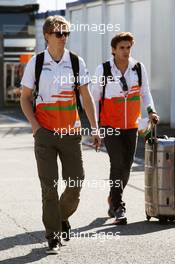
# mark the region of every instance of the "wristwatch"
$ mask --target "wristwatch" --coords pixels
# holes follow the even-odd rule
[[[158,114],[154,111],[153,110],[150,106],[146,108],[148,109],[147,110],[148,114],[153,113]]]

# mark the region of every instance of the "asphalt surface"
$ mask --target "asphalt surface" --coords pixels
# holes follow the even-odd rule
[[[37,175],[36,164],[33,151],[33,139],[30,126],[22,119],[18,120],[18,116],[11,115],[6,112],[1,112],[0,117],[0,219],[1,226],[0,231],[0,262],[4,264],[37,263],[68,263],[75,264],[96,263],[100,264],[104,263],[141,264],[145,263],[156,264],[175,263],[175,223],[171,223],[164,225],[160,225],[157,220],[152,218],[150,222],[146,222],[144,204],[144,172],[143,147],[138,148],[142,155],[138,155],[136,161],[133,166],[129,183],[125,190],[124,199],[126,201],[128,222],[128,226],[113,226],[113,219],[107,218],[107,203],[106,201],[109,189],[108,186],[109,162],[107,154],[103,151],[97,153],[87,144],[83,146],[83,157],[86,176],[86,181],[81,193],[81,201],[77,211],[70,219],[72,227],[72,239],[68,242],[64,242],[59,255],[55,256],[46,256],[45,251],[47,245],[44,235],[44,231],[41,218],[41,195],[39,179]],[[165,132],[172,134],[174,131],[165,128]],[[60,184],[61,182],[61,165],[59,165]],[[59,188],[60,193],[63,188]],[[87,142],[87,138],[83,140]]]

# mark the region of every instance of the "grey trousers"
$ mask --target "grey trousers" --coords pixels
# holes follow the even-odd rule
[[[54,133],[44,128],[39,128],[34,137],[35,139],[35,155],[37,163],[38,173],[41,185],[42,195],[42,207],[43,215],[42,217],[46,232],[46,238],[49,238],[53,236],[53,234],[61,234],[61,222],[67,220],[76,210],[78,206],[80,198],[80,192],[82,183],[84,179],[84,174],[82,158],[81,145],[81,135],[66,135],[61,138],[59,134],[54,135]],[[62,177],[66,184],[66,188],[59,199],[57,188],[58,176],[58,168],[57,157],[59,156],[62,166]]]

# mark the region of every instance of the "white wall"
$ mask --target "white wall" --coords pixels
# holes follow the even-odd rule
[[[151,31],[151,59],[152,57],[151,70],[152,92],[154,96],[156,105],[161,118],[161,122],[166,123],[170,123],[170,93],[171,89],[170,85],[171,75],[171,67],[170,63],[171,59],[171,37],[170,39],[171,31],[171,20],[169,16],[171,9],[171,0],[161,1],[161,5],[159,0],[153,0],[152,3],[152,16],[151,20],[152,24]]]
[[[171,18],[171,22],[170,29],[171,35],[170,52],[171,56],[170,63],[170,68],[171,78],[170,85],[171,89],[170,96],[170,117],[171,127],[175,128],[175,18],[174,14],[175,6],[175,1],[173,0],[171,0],[171,12],[169,17]]]
[[[151,13],[150,0],[143,0],[145,1],[136,2],[132,2],[130,7],[131,9],[131,14],[130,27],[128,30],[132,32],[134,34],[135,40],[135,44],[132,51],[133,57],[137,58],[137,60],[142,61],[145,65],[148,72],[149,78],[150,81],[151,65],[150,59],[151,53],[151,30],[150,32],[151,26]]]
[[[43,35],[42,26],[43,28],[44,19],[36,19],[36,23],[35,21],[36,25],[36,53],[38,53],[44,50],[45,48],[45,41]]]
[[[151,76],[151,5],[150,0],[145,0],[141,1],[131,2],[128,8],[129,8],[130,17],[129,18],[128,28],[126,28],[126,31],[129,31],[133,33],[135,39],[135,43],[132,50],[132,56],[139,61],[141,61],[145,65],[148,75],[149,82],[151,91],[152,93]],[[142,105],[142,116],[145,117],[147,116],[147,112]]]
[[[171,126],[175,126],[175,44],[175,15],[174,17],[175,4],[175,0],[112,0],[108,1],[98,1],[90,3],[84,3],[82,7],[80,7],[79,14],[82,12],[84,20],[88,23],[96,22],[97,23],[105,23],[120,24],[120,31],[131,31],[134,35],[136,43],[133,48],[132,54],[138,61],[142,61],[145,65],[147,70],[150,83],[151,92],[153,96],[157,110],[161,119],[161,123],[171,123]],[[83,49],[75,42],[70,41],[69,46],[71,50],[72,46],[78,50],[75,50],[83,56],[92,75],[98,63],[108,59],[111,53],[110,44],[111,38],[117,32],[108,32],[107,34],[100,36],[96,36],[92,33],[86,33],[82,40]],[[70,4],[67,10],[67,14],[72,14],[71,5]]]
[[[121,31],[132,31],[136,39],[136,44],[133,50],[133,56],[140,60],[145,64],[148,69],[148,73],[150,78],[150,42],[151,44],[150,38],[151,34],[150,29],[150,11],[150,0],[145,0],[133,2],[129,1],[130,5],[126,5],[124,0],[103,1],[97,1],[78,6],[71,8],[70,6],[66,11],[66,16],[70,19],[73,24],[75,20],[81,23],[86,23],[90,24],[95,23],[99,25],[104,23],[106,24],[119,25]],[[92,75],[97,65],[103,61],[108,60],[111,56],[111,50],[110,43],[113,36],[117,34],[118,30],[115,30],[118,27],[114,27],[113,31],[107,31],[106,34],[101,34],[98,32],[87,32],[84,34],[81,32],[76,33],[72,32],[72,35],[69,41],[69,47],[74,50],[86,59],[87,65]],[[129,22],[126,14],[130,13],[130,17]],[[78,42],[81,41],[82,45]]]
[[[114,25],[119,24],[120,31],[124,31],[125,29],[125,18],[124,14],[125,10],[124,2],[117,2],[109,1],[106,7],[106,15],[107,15],[106,19],[107,23],[112,24]],[[109,48],[105,49],[107,50],[107,52],[105,60],[106,60],[111,57],[111,50],[110,46],[111,40],[119,31],[108,31],[106,35],[107,37],[107,41],[105,46]]]
[[[82,9],[78,9],[71,12],[71,17],[68,19],[70,20],[72,25],[75,25],[75,26],[72,26],[71,29],[72,31],[69,38],[69,43],[71,43],[71,50],[77,53],[81,56],[83,55],[83,49],[84,45],[83,40],[83,34],[78,34],[80,33],[76,30],[76,25],[79,25],[79,24],[83,23],[83,14]]]
[[[86,43],[87,46],[86,51],[86,61],[89,69],[92,74],[95,70],[96,65],[97,65],[101,63],[102,55],[102,34],[100,34],[102,28],[98,28],[101,29],[97,32],[95,31],[91,31],[87,32],[87,36]],[[92,7],[89,6],[87,9],[87,22],[90,24],[95,24],[97,25],[102,24],[102,6],[100,5]]]
[[[81,6],[71,8],[69,12],[66,13],[66,17],[70,20],[72,24],[78,25],[78,29],[76,31],[72,31],[69,39],[68,46],[72,51],[74,51],[84,58],[88,67],[89,71],[90,69],[91,74],[94,73],[95,67],[101,62],[102,52],[102,34],[97,33],[97,32],[90,30],[90,29],[94,28],[93,30],[96,30],[93,26],[93,24],[97,24],[98,25],[101,23],[102,19],[102,8],[101,1],[99,1],[94,4],[80,5]],[[85,30],[80,26],[80,25],[85,25]]]

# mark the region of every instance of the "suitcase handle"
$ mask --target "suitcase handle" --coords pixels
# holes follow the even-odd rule
[[[154,144],[157,142],[157,125],[155,123],[151,122],[151,136],[149,140],[148,139],[149,144],[153,145]]]
[[[168,140],[168,136],[166,135],[161,136],[157,136],[157,124],[153,123],[151,123],[151,136],[149,140],[149,143],[152,144],[157,143],[157,139],[159,138]]]

